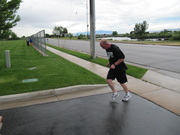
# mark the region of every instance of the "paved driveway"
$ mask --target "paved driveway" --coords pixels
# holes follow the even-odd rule
[[[152,103],[147,100],[137,96],[133,94],[131,100],[127,103],[121,102],[124,92],[122,91],[119,98],[115,102],[111,103],[109,101],[110,93],[73,99],[36,105],[31,106],[12,109],[5,110],[1,110],[0,114],[4,116],[4,123],[1,131],[2,135],[178,135],[180,132],[180,117]]]

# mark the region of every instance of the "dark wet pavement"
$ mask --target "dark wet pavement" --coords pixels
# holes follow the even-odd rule
[[[133,94],[131,100],[128,102],[122,102],[121,100],[125,92],[120,92],[120,97],[114,102],[109,102],[110,94],[111,93],[73,99],[36,105],[12,109],[2,110],[1,109],[0,113],[4,118],[3,126],[1,131],[0,131],[2,135],[180,135],[180,117],[177,115],[145,99]]]

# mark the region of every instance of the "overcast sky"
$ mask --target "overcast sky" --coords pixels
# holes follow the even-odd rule
[[[134,29],[136,23],[142,23],[144,20],[148,22],[149,26],[148,31],[165,29],[172,28],[180,28],[180,0],[95,0],[96,24],[96,30],[105,30],[116,31],[119,33],[128,33]],[[29,36],[36,33],[41,30],[45,29],[46,33],[51,34],[53,30],[54,26],[59,26],[66,27],[70,33],[83,32],[87,32],[87,1],[88,1],[88,18],[89,16],[89,0],[28,0],[23,0],[17,13],[21,17],[21,21],[17,23],[17,24],[12,30],[19,36]]]

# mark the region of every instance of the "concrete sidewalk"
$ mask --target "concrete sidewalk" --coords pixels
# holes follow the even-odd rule
[[[178,81],[176,83],[176,88],[175,86],[172,90],[168,87],[166,87],[168,83],[165,83],[165,85],[162,85],[162,83],[160,81],[159,84],[153,84],[153,82],[149,82],[134,78],[135,77],[128,76],[128,84],[127,82],[128,87],[132,93],[134,93],[151,101],[165,108],[170,111],[174,112],[176,114],[180,115],[180,89]],[[97,64],[92,63],[87,61],[68,54],[57,50],[47,46],[47,49],[52,52],[74,63],[85,68],[98,75],[104,78],[106,77],[108,70],[108,68]],[[152,80],[152,76],[150,76],[153,72],[148,71],[144,78],[146,80],[149,76]],[[119,86],[118,82],[115,81],[116,87],[119,87],[118,90],[123,90]],[[161,77],[161,75],[156,73],[154,79],[157,78]],[[166,81],[168,82],[167,78]]]

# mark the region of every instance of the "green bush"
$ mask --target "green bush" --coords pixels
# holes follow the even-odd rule
[[[179,32],[175,32],[172,37],[173,40],[180,40],[180,30]]]
[[[78,37],[78,39],[85,39],[85,36],[82,34],[81,33]]]

